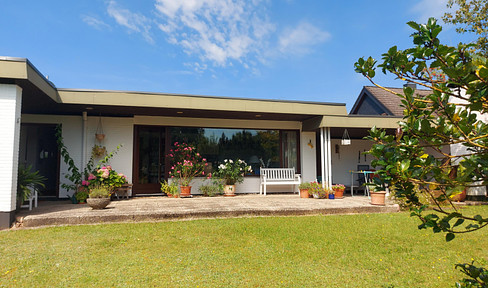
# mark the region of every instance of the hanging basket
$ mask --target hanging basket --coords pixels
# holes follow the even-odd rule
[[[103,132],[102,122],[101,119],[101,115],[100,115],[98,124],[97,129],[95,135],[96,139],[100,142],[104,140],[105,136],[105,134]]]
[[[96,139],[99,141],[100,141],[104,140],[105,136],[105,134],[95,134]]]
[[[347,129],[345,129],[343,135],[341,142],[341,145],[347,146],[345,145],[351,145],[351,140],[348,133]]]

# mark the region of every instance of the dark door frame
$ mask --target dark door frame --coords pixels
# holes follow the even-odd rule
[[[55,193],[54,197],[59,199],[60,191],[60,166],[61,158],[59,148],[58,146],[56,152],[57,153],[56,158],[56,170],[55,189]],[[21,126],[42,127],[51,127],[55,129],[58,125],[59,124],[41,123],[21,123]],[[39,198],[44,198],[44,196],[39,194]],[[20,149],[19,151],[19,158],[20,156]],[[52,197],[54,196],[45,196],[48,197]],[[19,160],[19,166],[21,163],[20,162]]]
[[[158,177],[160,178],[167,179],[167,171],[163,171],[162,167],[167,167],[168,163],[167,157],[162,157],[167,153],[162,148],[166,149],[168,140],[167,135],[167,130],[165,126],[154,125],[134,125],[133,152],[133,195],[142,194],[151,194],[158,193],[160,189],[159,183],[154,183],[140,184],[139,172],[140,168],[139,165],[140,155],[139,151],[140,147],[139,134],[141,128],[148,128],[159,131],[158,172]],[[165,143],[161,143],[161,138],[164,138]],[[160,163],[163,158],[165,159],[165,163]]]

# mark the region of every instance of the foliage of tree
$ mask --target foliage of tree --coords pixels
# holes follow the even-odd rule
[[[440,43],[438,36],[442,29],[432,17],[425,26],[412,22],[407,24],[416,31],[412,34],[414,47],[399,51],[395,45],[382,55],[382,62],[378,63],[372,58],[360,58],[355,64],[356,71],[362,74],[375,85],[401,97],[404,110],[404,116],[395,135],[389,135],[383,130],[373,128],[368,138],[375,142],[369,153],[375,157],[371,166],[375,166],[380,177],[374,179],[374,186],[380,189],[387,185],[395,198],[403,202],[421,222],[419,229],[432,228],[434,233],[445,232],[447,242],[452,240],[456,234],[478,230],[488,225],[488,215],[467,215],[450,203],[451,197],[461,192],[467,187],[488,185],[488,124],[480,120],[479,114],[488,113],[488,60],[472,51],[473,44],[460,44],[456,47],[447,46]],[[375,83],[373,79],[379,67],[384,74],[392,74],[403,80],[431,90],[427,96],[418,95],[412,87],[404,87],[403,93],[395,93]],[[478,268],[471,263],[456,266],[470,278],[461,283],[459,287],[487,287],[486,270]],[[462,153],[452,153],[451,147],[456,145],[464,147],[466,152]],[[432,77],[431,70],[441,70],[445,77]]]
[[[477,34],[477,48],[486,58],[488,55],[488,0],[449,0],[447,6],[451,8],[456,5],[459,8],[453,13],[445,13],[443,17],[444,22],[450,24],[457,25],[456,31],[459,33],[464,33],[469,32]]]

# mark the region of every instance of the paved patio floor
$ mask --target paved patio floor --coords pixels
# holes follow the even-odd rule
[[[361,196],[347,197],[343,199],[328,200],[316,199],[303,199],[296,195],[286,194],[268,194],[267,196],[253,195],[239,195],[235,197],[199,197],[180,199],[182,198],[152,197],[137,197],[127,200],[120,200],[112,201],[106,209],[100,210],[92,210],[87,204],[72,204],[67,201],[40,201],[38,207],[30,211],[23,209],[17,214],[17,227],[34,227],[56,225],[66,225],[89,224],[109,222],[136,222],[161,221],[179,219],[214,218],[223,217],[268,216],[308,215],[327,214],[382,213],[399,212],[399,207],[395,204],[389,204],[385,206],[370,205],[368,197]]]

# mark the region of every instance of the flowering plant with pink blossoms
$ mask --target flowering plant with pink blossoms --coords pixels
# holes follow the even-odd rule
[[[171,169],[169,174],[171,178],[176,178],[181,186],[189,186],[194,177],[202,176],[200,177],[206,176],[204,170],[207,165],[206,159],[199,154],[194,147],[185,143],[174,142],[174,148],[170,150],[170,154],[167,155],[171,161]]]
[[[109,165],[103,166],[96,169],[88,175],[87,179],[82,181],[82,185],[90,188],[103,186],[108,188],[111,192],[116,188],[121,187],[122,185],[127,183],[127,179],[125,175],[121,173],[118,173]]]

